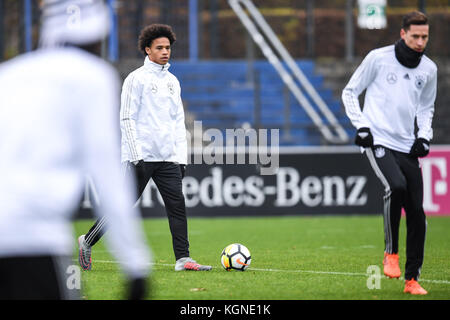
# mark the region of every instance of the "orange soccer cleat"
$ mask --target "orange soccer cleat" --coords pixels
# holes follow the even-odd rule
[[[410,280],[405,280],[405,286],[404,293],[409,293],[415,295],[426,295],[428,292],[420,286],[418,282],[416,280],[412,279]]]
[[[399,278],[401,275],[401,271],[399,267],[399,258],[398,254],[389,254],[385,252],[384,255],[383,265],[384,269],[384,273],[387,277],[392,278]]]

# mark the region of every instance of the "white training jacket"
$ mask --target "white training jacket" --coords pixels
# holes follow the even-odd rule
[[[187,164],[187,144],[184,111],[181,96],[181,88],[178,79],[168,71],[170,64],[160,65],[151,61],[146,57],[143,66],[130,73],[125,80],[122,88],[120,118],[122,137],[122,162],[143,160],[147,162],[159,162],[163,161]]]
[[[107,243],[124,270],[131,277],[142,277],[148,274],[151,254],[145,242],[140,223],[140,213],[134,208],[133,181],[125,180],[121,172],[120,155],[120,134],[118,121],[120,80],[114,69],[101,59],[75,48],[42,49],[26,54],[0,65],[0,253],[0,257],[45,255],[72,256],[75,242],[71,221],[72,214],[79,209],[87,174],[94,180],[101,204],[96,215],[108,217],[109,231],[106,235]]]
[[[382,145],[393,150],[408,153],[415,140],[414,129],[414,120],[416,116],[419,129],[418,136],[429,141],[433,138],[432,122],[437,83],[437,67],[427,56],[423,55],[420,64],[415,68],[408,68],[400,64],[395,56],[394,45],[373,50],[369,53],[354,73],[342,94],[342,98],[346,113],[354,126],[358,129],[362,127],[369,127],[373,136],[375,145]],[[367,87],[363,111],[361,111],[358,97]]]

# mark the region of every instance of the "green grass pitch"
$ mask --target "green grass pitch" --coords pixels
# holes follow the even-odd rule
[[[369,278],[367,271],[369,266],[378,266],[382,274],[382,261],[384,245],[382,215],[372,216],[271,217],[245,218],[188,218],[191,256],[200,263],[213,265],[213,270],[206,272],[175,272],[171,239],[167,218],[142,220],[148,241],[152,249],[154,261],[151,280],[153,292],[148,298],[159,300],[353,300],[389,300],[393,299],[450,300],[450,217],[428,217],[428,227],[424,262],[420,283],[430,293],[425,296],[413,296],[403,293],[404,279],[388,279],[382,275],[378,286],[375,278]],[[93,249],[93,267],[91,271],[82,273],[83,299],[90,300],[122,299],[125,286],[122,274],[112,255],[108,252],[103,239]],[[225,271],[220,264],[220,253],[225,246],[236,241],[248,247],[252,256],[251,267],[246,271]],[[402,218],[400,229],[400,265],[403,273],[405,260],[405,219]],[[79,220],[74,223],[76,236],[87,232],[93,220]],[[368,284],[376,287],[370,290]]]

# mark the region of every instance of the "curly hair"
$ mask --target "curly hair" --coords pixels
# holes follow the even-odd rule
[[[138,49],[146,56],[145,47],[151,47],[153,40],[158,39],[156,38],[164,37],[168,38],[171,45],[176,41],[176,36],[172,29],[169,25],[161,24],[152,24],[147,26],[141,30],[139,37],[138,44]]]

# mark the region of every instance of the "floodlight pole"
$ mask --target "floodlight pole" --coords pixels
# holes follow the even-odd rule
[[[218,16],[218,4],[217,0],[211,0],[210,3],[211,24],[210,41],[210,55],[212,59],[213,59],[217,58],[218,54],[218,21],[219,23]]]
[[[347,0],[346,3],[346,21],[345,25],[346,31],[346,60],[351,63],[354,59],[354,31],[353,10],[353,0]]]
[[[189,58],[192,63],[198,61],[198,0],[189,0]]]
[[[424,14],[426,11],[426,0],[420,0],[418,1],[419,3],[419,11],[423,12]]]
[[[25,52],[28,52],[32,50],[32,4],[31,0],[24,0],[24,31],[24,48]]]
[[[112,62],[116,62],[117,61],[119,57],[118,52],[118,20],[117,16],[116,7],[117,3],[116,0],[108,0],[108,4],[110,12],[111,22],[111,28],[109,36],[108,47],[109,60]]]
[[[3,5],[3,1],[0,1],[0,62],[3,61],[4,55],[4,16]]]
[[[307,45],[307,49],[306,51],[307,57],[312,58],[314,57],[314,45],[315,41],[314,32],[314,0],[307,0],[306,5],[306,23]]]

